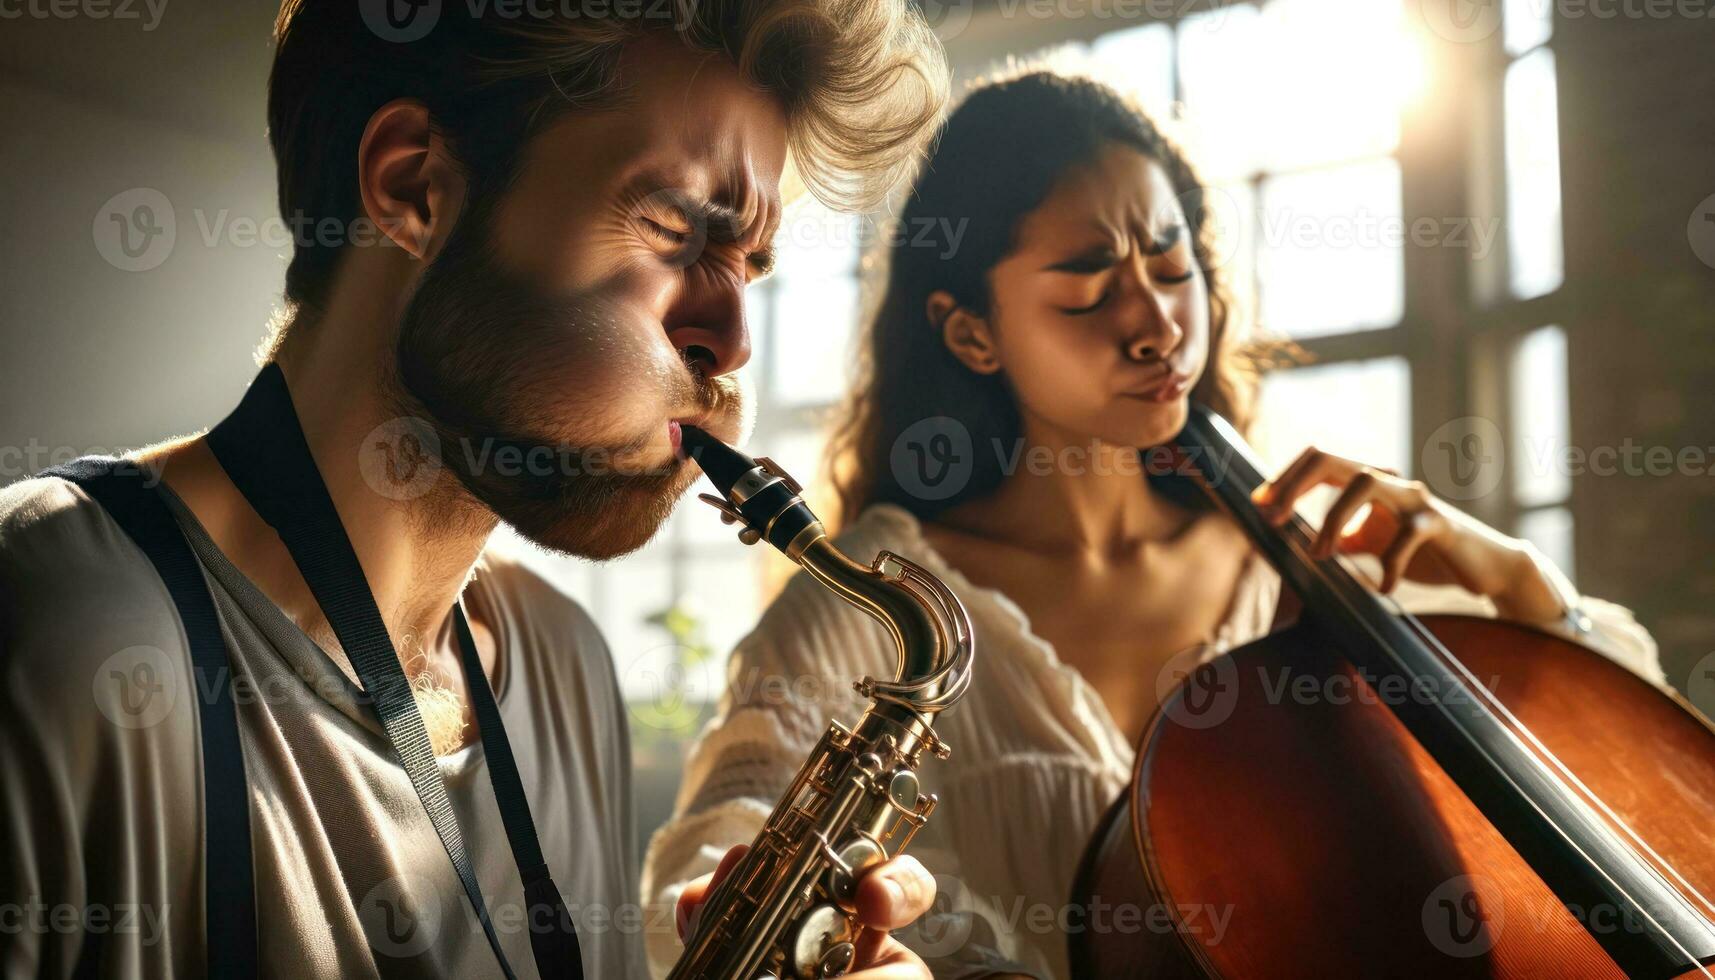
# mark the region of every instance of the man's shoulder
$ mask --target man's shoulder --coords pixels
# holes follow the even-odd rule
[[[144,555],[97,503],[70,482],[55,478],[31,478],[0,489],[0,678],[23,691],[46,713],[62,708],[78,713],[90,706],[92,685],[100,698],[99,680],[117,670],[134,672],[140,662],[156,674],[174,670],[184,657],[183,639],[169,593]]]
[[[0,488],[0,580],[10,586],[8,606],[21,607],[25,598],[69,601],[79,596],[106,604],[118,598],[114,588],[156,586],[149,592],[165,596],[145,556],[99,504],[72,483],[57,477],[36,477]]]

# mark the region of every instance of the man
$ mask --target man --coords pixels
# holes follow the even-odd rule
[[[638,976],[646,917],[637,911],[626,721],[607,648],[580,608],[516,564],[483,553],[497,521],[558,552],[605,559],[643,545],[699,473],[675,452],[679,424],[694,423],[729,441],[742,437],[743,286],[768,270],[787,163],[824,195],[867,204],[909,164],[945,98],[944,69],[932,37],[902,0],[710,0],[568,9],[562,5],[420,5],[400,11],[348,0],[287,0],[279,15],[268,109],[283,214],[300,233],[286,278],[287,313],[269,348],[293,407],[275,429],[243,432],[268,467],[300,429],[411,691],[490,922],[480,922],[446,834],[405,772],[351,655],[291,544],[205,433],[136,453],[191,548],[217,611],[244,763],[260,973],[299,976],[536,974],[532,911],[488,769],[490,726],[477,724],[478,695],[492,688],[549,872],[575,928],[583,971],[591,977]],[[0,790],[0,895],[10,908],[0,961],[6,975],[198,975],[210,970],[205,893],[233,872],[206,862],[206,813],[221,802],[205,781],[202,732],[217,719],[191,667],[187,624],[147,556],[81,486],[50,476],[0,491]],[[856,966],[876,977],[922,975],[921,964],[885,935],[928,907],[933,880],[908,856],[884,864],[863,879],[859,906],[870,932]]]

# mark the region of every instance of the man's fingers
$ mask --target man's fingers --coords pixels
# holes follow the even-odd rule
[[[856,902],[859,918],[867,928],[881,930],[897,929],[909,924],[929,910],[936,894],[935,880],[913,856],[901,854],[867,871],[858,883]]]
[[[713,873],[696,879],[686,885],[676,904],[676,924],[680,938],[684,939],[690,934],[693,918],[713,887],[728,875],[748,851],[748,845],[737,845],[730,849],[724,856]]]

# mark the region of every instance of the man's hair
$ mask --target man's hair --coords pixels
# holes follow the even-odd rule
[[[346,233],[362,215],[356,175],[359,142],[373,112],[396,98],[423,101],[469,182],[473,200],[505,191],[530,138],[565,112],[611,105],[623,96],[618,58],[626,43],[649,31],[672,32],[691,50],[725,54],[746,80],[779,98],[789,119],[788,148],[799,177],[812,194],[833,206],[860,208],[875,204],[913,166],[946,101],[947,74],[940,45],[908,0],[532,0],[528,2],[425,0],[404,23],[390,19],[394,0],[284,0],[275,24],[276,51],[268,89],[268,133],[277,164],[279,207],[296,240],[284,287],[290,317],[315,319],[326,307]]]

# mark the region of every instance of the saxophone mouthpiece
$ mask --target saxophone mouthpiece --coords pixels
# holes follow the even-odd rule
[[[729,497],[734,486],[746,472],[757,467],[756,460],[724,443],[697,427],[686,424],[681,424],[681,444],[685,458],[695,461],[724,497]]]
[[[826,535],[824,526],[801,498],[802,487],[776,463],[765,457],[754,458],[729,446],[693,425],[681,426],[681,445],[685,456],[697,464],[720,493],[719,499],[703,494],[702,499],[721,510],[727,521],[741,524],[740,539],[749,544],[764,539],[795,561],[812,542]]]

